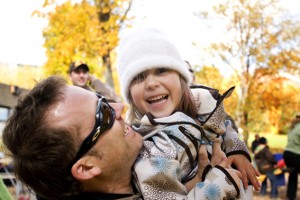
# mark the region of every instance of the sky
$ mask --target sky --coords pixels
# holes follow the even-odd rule
[[[194,13],[199,12],[199,8],[206,9],[210,7],[212,2],[216,2],[220,0],[134,0],[130,15],[136,15],[136,20],[134,26],[141,24],[146,24],[153,25],[161,29],[174,43],[178,48],[183,58],[189,61],[192,65],[196,64],[200,65],[209,58],[203,56],[201,51],[202,47],[208,46],[213,41],[221,40],[224,36],[216,31],[207,27]],[[31,13],[36,9],[40,9],[44,0],[0,0],[0,62],[6,62],[14,64],[35,65],[41,66],[46,60],[45,50],[43,47],[44,40],[42,36],[42,29],[47,26],[47,21],[41,18],[31,17]],[[295,2],[298,0],[283,0],[283,6],[287,7],[291,13],[300,13],[300,10]],[[212,24],[211,27],[217,28],[220,24]]]
[[[0,0],[0,25],[1,29],[0,34],[0,62],[6,62],[20,64],[42,65],[46,61],[45,50],[43,47],[44,40],[42,36],[42,28],[47,25],[47,21],[40,18],[32,18],[31,13],[37,8],[42,7],[43,0]]]

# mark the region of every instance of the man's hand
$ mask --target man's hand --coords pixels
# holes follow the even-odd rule
[[[198,168],[196,176],[192,179],[186,183],[185,182],[185,186],[188,192],[195,187],[196,183],[201,182],[202,180],[202,175],[204,170],[207,165],[209,165],[209,161],[208,156],[205,145],[201,145],[198,151]]]
[[[228,172],[233,178],[240,188],[239,183],[242,178],[242,174],[239,170],[232,169],[229,161],[222,150],[220,145],[218,142],[214,142],[212,148],[212,156],[211,161],[209,161],[208,156],[206,149],[206,145],[201,145],[198,152],[198,168],[196,176],[191,180],[186,183],[185,184],[186,188],[188,192],[194,187],[195,187],[196,183],[204,181],[205,180],[202,180],[203,173],[206,167],[210,165],[212,169],[215,165],[218,165],[226,169]]]
[[[217,166],[224,158],[226,161],[227,164],[227,158],[225,154],[221,149],[221,146],[219,142],[213,142],[212,149],[212,153],[211,164],[213,168],[216,164]],[[226,166],[223,167],[228,168],[230,165]]]
[[[91,84],[96,78],[96,77],[90,74],[88,76],[88,80]]]

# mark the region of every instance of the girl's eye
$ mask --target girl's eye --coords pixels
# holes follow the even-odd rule
[[[141,73],[139,74],[133,79],[132,83],[137,84],[135,83],[139,83],[145,80],[146,76],[146,74],[145,73]]]
[[[156,72],[157,74],[161,74],[169,71],[169,69],[165,68],[157,68]]]

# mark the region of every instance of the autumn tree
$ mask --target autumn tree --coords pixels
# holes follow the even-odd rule
[[[219,69],[215,67],[205,66],[200,69],[202,70],[196,71],[194,72],[196,79],[196,81],[195,82],[215,88],[219,90],[221,90],[222,86],[222,83],[224,78],[220,73]]]
[[[266,75],[268,69],[260,69],[255,72],[256,80],[250,88],[249,92],[251,95],[251,101],[256,103],[250,104],[249,114],[251,117],[250,125],[256,132],[279,133],[287,133],[288,129],[290,125],[291,119],[300,108],[299,100],[300,98],[300,84],[279,75],[270,76]]]
[[[49,21],[48,24],[43,33],[45,40],[46,56],[47,54],[48,59],[44,67],[46,75],[58,74],[66,76],[69,64],[75,59],[79,59],[88,63],[91,69],[91,72],[101,77],[104,71],[106,75],[105,78],[107,83],[113,87],[114,86],[111,59],[114,48],[118,45],[118,37],[119,31],[126,17],[131,5],[132,0],[116,0],[112,1],[106,0],[96,0],[92,1],[84,0],[78,3],[73,3],[70,0],[60,5],[56,5],[53,10],[45,14]],[[47,7],[55,5],[55,0],[51,1],[46,0],[44,6]],[[37,13],[41,15],[41,11]]]
[[[243,128],[245,141],[247,141],[250,123],[253,118],[251,110],[256,102],[251,99],[253,95],[250,91],[255,90],[255,83],[258,78],[262,80],[261,73],[255,73],[261,69],[265,69],[263,75],[273,79],[282,71],[288,72],[299,76],[300,56],[299,44],[300,40],[300,23],[286,13],[283,9],[280,8],[277,0],[231,0],[222,2],[222,3],[213,7],[214,14],[222,19],[224,24],[226,24],[226,32],[229,40],[212,44],[209,50],[213,55],[221,59],[224,64],[232,68],[235,72],[235,76],[239,79],[237,87],[239,96],[236,112],[237,123]],[[209,13],[202,12],[201,16],[208,20],[211,20]]]

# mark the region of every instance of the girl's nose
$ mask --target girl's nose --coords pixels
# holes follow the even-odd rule
[[[152,74],[148,74],[148,76],[147,76],[145,81],[146,85],[146,88],[149,89],[155,88],[158,84],[157,78],[156,76]]]

